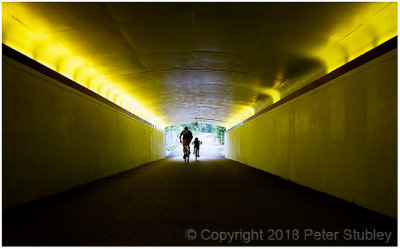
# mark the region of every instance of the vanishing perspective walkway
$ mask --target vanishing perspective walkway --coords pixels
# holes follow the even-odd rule
[[[341,236],[334,240],[317,240],[311,236],[304,238],[304,231],[327,232],[338,232],[342,235],[345,229],[360,231],[381,231],[392,232],[389,244],[394,245],[397,241],[396,219],[390,218],[333,197],[290,182],[270,174],[221,157],[204,156],[198,161],[187,164],[179,157],[168,158],[136,168],[132,170],[88,184],[54,196],[49,197],[3,212],[3,245],[116,245],[217,245],[221,244],[226,245],[350,245],[377,244],[386,245],[385,241],[379,242],[356,240],[347,241]],[[247,241],[245,236],[237,236],[233,241],[225,240],[221,241],[210,237],[210,233],[219,234],[237,232],[260,231],[264,231],[262,239],[254,237],[252,241]],[[294,237],[271,240],[270,233],[278,229],[292,233],[297,230],[301,233],[299,238]],[[195,230],[188,233],[188,229]]]

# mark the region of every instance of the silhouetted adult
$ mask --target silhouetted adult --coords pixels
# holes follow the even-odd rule
[[[186,144],[189,148],[189,154],[190,152],[190,145],[191,141],[193,138],[193,136],[191,132],[188,128],[189,127],[185,127],[183,131],[181,132],[179,137],[180,139],[180,141],[183,145],[183,151],[184,155],[183,157],[185,160],[186,156]],[[183,138],[183,143],[182,140],[182,136]]]

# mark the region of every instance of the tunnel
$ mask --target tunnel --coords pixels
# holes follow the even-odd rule
[[[2,246],[335,246],[397,246],[397,2],[391,2],[126,2],[2,2]],[[207,144],[200,145],[200,158],[185,162],[182,157],[167,155],[166,127],[202,123],[222,127],[222,155],[206,155]],[[177,150],[183,150],[178,141]]]

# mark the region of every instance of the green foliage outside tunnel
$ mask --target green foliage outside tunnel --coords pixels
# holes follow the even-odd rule
[[[226,130],[226,128],[219,126],[210,124],[202,123],[190,123],[186,124],[182,124],[170,126],[166,127],[165,130],[167,132],[172,131],[176,131],[180,132],[185,128],[183,127],[188,127],[189,130],[193,132],[214,133],[216,133],[220,144],[224,144],[224,134]]]

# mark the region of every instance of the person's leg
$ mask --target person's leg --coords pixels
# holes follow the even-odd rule
[[[187,140],[183,140],[183,144],[182,142],[183,148],[183,155],[184,153],[183,157],[185,160],[186,156],[186,146]]]

